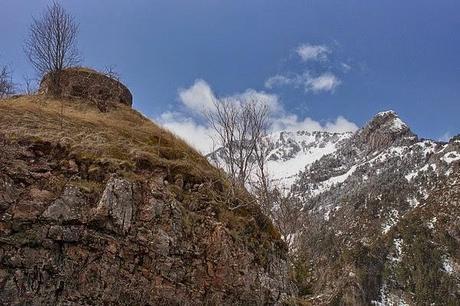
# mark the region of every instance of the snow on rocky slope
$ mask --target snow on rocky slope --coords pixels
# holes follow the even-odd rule
[[[410,207],[415,207],[427,194],[432,184],[438,177],[447,176],[453,173],[455,164],[460,160],[460,144],[458,140],[453,139],[448,143],[429,140],[419,139],[399,117],[394,111],[388,111],[377,114],[369,123],[343,142],[340,142],[335,151],[308,165],[298,175],[292,186],[292,194],[310,202],[318,202],[313,209],[323,214],[327,219],[332,208],[337,209],[337,199],[346,194],[351,194],[366,187],[372,187],[374,193],[377,189],[376,182],[380,182],[380,186],[388,186],[390,180],[396,181],[401,180],[400,186],[406,185],[404,202]],[[396,213],[391,213],[393,220]],[[382,196],[377,194],[375,198]]]
[[[283,187],[289,188],[298,176],[299,172],[309,165],[326,155],[335,152],[342,141],[351,137],[353,133],[335,133],[315,131],[316,132],[300,131],[295,132],[279,132],[271,134],[267,138],[268,145],[267,152],[267,168],[270,176],[275,183]]]
[[[320,202],[325,198],[330,198],[332,193],[338,195],[371,186],[383,178],[393,177],[412,187],[406,190],[407,196],[406,201],[412,207],[417,206],[421,198],[425,197],[431,181],[441,176],[448,176],[453,173],[454,167],[460,160],[460,139],[454,138],[449,142],[440,142],[418,138],[394,111],[385,111],[377,114],[362,128],[356,132],[334,133],[319,131],[283,131],[270,134],[265,138],[266,150],[266,163],[269,176],[275,185],[290,191],[291,196],[303,199],[309,206],[313,206],[327,218],[333,207],[337,209],[336,201],[331,199],[322,204],[315,205],[311,203]],[[222,149],[218,149],[208,157],[218,165],[226,164],[222,157]]]
[[[335,133],[319,131],[307,131],[301,130],[296,132],[288,131],[283,131],[270,134],[264,138],[267,171],[272,182],[280,188],[289,190],[291,186],[298,177],[300,171],[304,170],[306,166],[310,165],[324,156],[335,152],[342,141],[350,138],[353,134],[349,132],[339,133]],[[217,165],[225,165],[222,149],[219,149],[207,156]]]
[[[304,205],[303,213],[307,224],[306,230],[299,239],[307,258],[311,258],[312,282],[315,286],[314,293],[328,297],[318,303],[337,300],[357,305],[367,305],[373,301],[387,305],[424,304],[446,305],[460,298],[460,269],[456,268],[460,266],[460,221],[459,217],[460,137],[456,136],[448,142],[419,139],[399,117],[394,111],[378,113],[369,123],[337,146],[335,151],[322,157],[301,171],[292,185],[291,196],[300,199]],[[389,303],[388,296],[401,302]]]
[[[302,258],[308,258],[310,290],[315,304],[328,304],[333,302],[356,305],[383,304],[429,304],[444,305],[460,298],[460,179],[460,135],[446,142],[421,139],[411,131],[408,125],[392,110],[376,114],[364,127],[353,133],[299,132],[280,132],[267,136],[267,168],[274,182],[286,188],[290,197],[302,203],[305,226],[304,231],[294,233]]]

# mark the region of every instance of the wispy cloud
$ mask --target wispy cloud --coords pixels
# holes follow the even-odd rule
[[[223,97],[216,97],[212,89],[206,81],[198,79],[188,88],[178,90],[179,101],[184,111],[170,112],[165,112],[155,120],[163,126],[172,131],[187,141],[193,146],[204,153],[208,153],[215,149],[212,138],[216,134],[208,125],[202,115],[202,111],[213,111],[214,107],[214,103],[219,103],[224,100],[242,104],[250,101],[254,101],[268,105],[272,113],[270,130],[273,132],[285,130],[294,131],[300,130],[313,131],[321,131],[338,132],[353,131],[357,130],[357,125],[341,116],[332,121],[320,122],[308,117],[302,119],[284,108],[278,96],[261,91],[257,91],[253,89],[248,89],[243,92]],[[323,85],[327,87],[332,85]],[[318,88],[322,86],[317,85]]]
[[[297,88],[302,86],[306,92],[312,92],[316,93],[325,92],[333,92],[341,84],[341,80],[337,76],[330,72],[326,72],[319,75],[314,76],[308,71],[301,74],[279,75],[273,76],[266,80],[265,85],[266,88],[272,89],[276,87],[289,85]]]
[[[326,60],[328,55],[331,51],[327,46],[321,45],[303,44],[296,48],[296,52],[302,60],[303,61],[309,61]]]
[[[264,85],[266,88],[273,89],[274,87],[288,85],[293,85],[297,87],[299,85],[298,82],[298,75],[293,76],[295,77],[290,77],[283,75],[276,75],[269,78],[265,81]]]
[[[349,72],[352,68],[350,64],[342,62],[341,64],[340,62],[340,65],[342,69],[342,71],[347,72]]]
[[[332,93],[336,90],[338,86],[342,84],[341,76],[351,70],[351,66],[345,62],[335,61],[331,61],[329,57],[333,55],[333,50],[329,47],[325,45],[316,45],[305,43],[295,49],[296,54],[299,56],[303,63],[300,67],[304,72],[292,72],[280,73],[270,77],[265,82],[265,87],[269,89],[284,86],[290,86],[296,88],[303,88],[305,92],[317,93]]]

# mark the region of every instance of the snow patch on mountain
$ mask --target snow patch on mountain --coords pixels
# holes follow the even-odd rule
[[[299,131],[295,132],[281,132],[272,134],[267,137],[268,144],[267,163],[268,172],[272,181],[281,186],[286,188],[290,187],[296,178],[298,173],[325,155],[332,153],[337,149],[337,144],[341,141],[350,137],[352,133],[305,132],[307,131]]]
[[[394,209],[393,208],[385,219],[385,221],[383,225],[382,233],[384,234],[388,233],[391,228],[398,223],[399,219],[400,219],[399,212],[398,210]]]
[[[329,189],[337,185],[342,183],[349,177],[354,173],[357,167],[358,166],[354,165],[344,174],[332,177],[324,181],[317,184],[316,188],[311,194],[312,196],[316,196]]]
[[[460,160],[460,153],[456,152],[449,152],[445,154],[444,155],[441,159],[447,163],[449,164],[456,161]]]

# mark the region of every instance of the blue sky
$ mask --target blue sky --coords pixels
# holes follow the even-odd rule
[[[249,1],[187,0],[142,1],[90,0],[69,1],[63,0],[63,4],[75,17],[80,24],[79,45],[86,65],[101,69],[114,64],[133,93],[136,108],[195,143],[201,141],[196,134],[208,132],[197,111],[209,97],[231,97],[237,99],[252,97],[266,99],[276,106],[278,128],[319,128],[327,130],[353,129],[353,123],[360,127],[380,110],[393,109],[421,137],[438,139],[446,135],[454,135],[460,133],[460,14],[460,0],[425,1],[385,1],[353,0],[347,1],[253,0]],[[24,74],[32,75],[33,71],[23,55],[22,46],[32,15],[38,16],[49,1],[31,0],[0,0],[1,57],[0,62],[8,64],[14,69],[16,82],[20,82]]]

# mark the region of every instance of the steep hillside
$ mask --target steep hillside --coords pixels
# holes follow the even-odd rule
[[[128,106],[120,103],[112,106],[103,113],[91,100],[77,98],[56,100],[40,95],[0,100],[0,300],[6,304],[24,304],[47,305],[53,304],[80,305],[122,304],[127,305],[182,304],[278,304],[292,291],[287,279],[286,248],[270,221],[253,205],[250,197],[243,189],[232,196],[224,177],[206,159],[170,133],[161,129]]]

